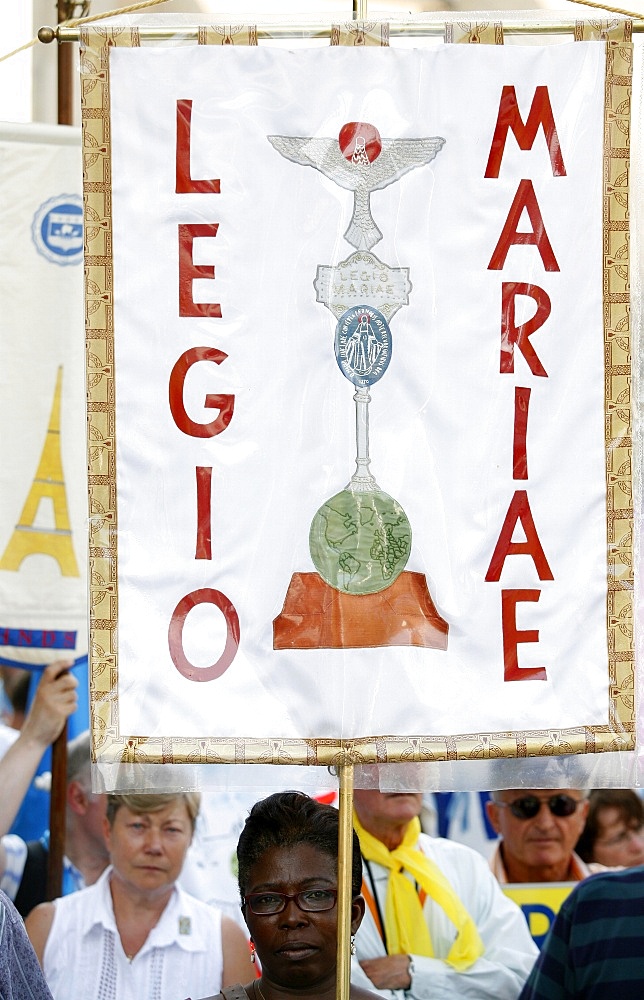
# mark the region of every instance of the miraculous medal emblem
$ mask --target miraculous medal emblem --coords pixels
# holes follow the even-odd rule
[[[384,375],[390,361],[392,345],[391,334],[387,321],[380,311],[368,305],[360,305],[346,311],[340,318],[336,327],[335,346],[336,360],[344,376],[356,386],[371,386]]]

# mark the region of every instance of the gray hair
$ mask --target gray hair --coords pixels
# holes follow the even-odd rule
[[[67,743],[66,779],[68,783],[73,780],[77,780],[84,784],[89,783],[91,770],[91,746],[89,730],[85,730]]]

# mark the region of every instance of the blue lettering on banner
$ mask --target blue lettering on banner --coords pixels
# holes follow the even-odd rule
[[[556,914],[551,908],[541,904],[522,904],[521,908],[529,927],[531,934],[536,945],[541,948]],[[538,915],[546,919],[546,928],[544,932],[540,934],[534,932],[532,917],[534,915]]]
[[[0,646],[31,648],[56,649],[74,650],[76,645],[77,632],[68,630],[64,631],[54,630],[9,628],[0,626]]]

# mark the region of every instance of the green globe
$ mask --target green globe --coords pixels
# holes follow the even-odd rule
[[[345,489],[324,503],[313,518],[309,536],[309,546],[314,565],[325,582],[339,591],[357,595],[375,593],[389,587],[404,569],[411,549],[411,526],[403,509],[397,501],[383,491],[359,492]]]

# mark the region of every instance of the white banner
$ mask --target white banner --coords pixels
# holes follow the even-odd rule
[[[607,494],[607,448],[619,454],[624,442],[609,418],[606,359],[604,139],[605,47],[599,42],[551,45],[285,49],[195,46],[110,49],[109,66],[114,315],[116,541],[111,562],[118,593],[118,630],[97,610],[98,671],[112,655],[119,669],[107,729],[114,748],[134,734],[150,760],[186,759],[198,741],[390,740],[389,760],[421,738],[441,756],[448,742],[501,754],[510,733],[533,753],[605,748],[617,728],[628,746],[609,688],[619,659],[606,612],[621,613],[611,593],[607,524],[615,522],[615,493]]]
[[[0,124],[0,367],[0,647],[0,661],[10,664],[43,664],[58,658],[82,659],[87,653],[87,527],[83,311],[83,241],[80,131],[72,127]]]

